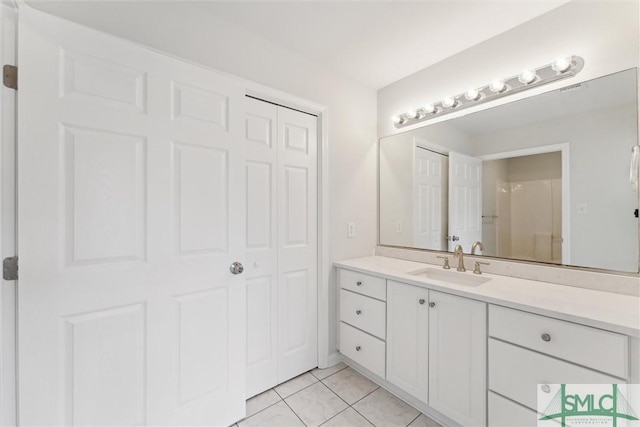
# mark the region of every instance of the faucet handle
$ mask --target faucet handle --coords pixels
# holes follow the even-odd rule
[[[450,259],[446,256],[437,256],[437,258],[442,259],[444,259],[444,263],[442,268],[447,270],[450,269],[449,260]]]
[[[480,267],[481,263],[483,265],[489,265],[491,264],[487,262],[475,261],[475,265],[473,273],[476,274],[482,274]]]

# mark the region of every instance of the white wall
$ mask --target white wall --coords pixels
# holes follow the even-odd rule
[[[377,236],[376,141],[376,92],[300,55],[274,44],[252,32],[219,19],[192,5],[174,2],[34,2],[28,3],[38,9],[139,43],[161,51],[286,92],[329,107],[330,251],[331,261],[373,254]],[[329,353],[335,351],[337,326],[335,273],[332,273],[329,285]],[[356,238],[347,238],[347,221],[356,222]]]
[[[495,79],[515,75],[524,69],[537,67],[563,56],[575,54],[585,58],[585,66],[581,73],[569,82],[576,83],[639,65],[640,42],[638,37],[640,24],[638,2],[574,2],[566,4],[526,23],[379,90],[378,95],[378,137],[399,133],[390,119],[393,115],[463,92],[470,87],[485,85]],[[570,83],[562,81],[463,111],[464,114],[555,89]],[[454,113],[440,119],[445,120],[461,113]]]

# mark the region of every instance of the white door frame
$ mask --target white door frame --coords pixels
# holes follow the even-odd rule
[[[295,96],[257,83],[246,81],[246,95],[314,115],[318,116],[318,222],[318,275],[317,279],[318,325],[317,337],[318,341],[318,366],[323,369],[340,361],[339,353],[329,354],[329,278],[331,270],[329,251],[329,182],[328,113],[328,107]]]
[[[16,126],[16,92],[1,85],[0,100],[0,240],[0,259],[17,255],[16,222]],[[0,425],[17,425],[16,360],[16,296],[17,282],[0,280]],[[3,1],[0,7],[0,39],[2,43],[0,47],[0,65],[8,64],[17,65],[17,29],[18,17],[16,5],[11,1]]]
[[[476,157],[484,161],[498,160],[502,159],[555,152],[561,152],[562,166],[561,165],[562,177],[562,265],[570,265],[570,240],[570,219],[571,215],[570,206],[570,142],[555,144],[497,153],[478,156]]]

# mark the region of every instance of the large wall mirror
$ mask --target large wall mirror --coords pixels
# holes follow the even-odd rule
[[[482,242],[482,255],[496,257],[637,273],[639,260],[638,193],[630,184],[631,148],[638,143],[637,69],[625,71],[445,121],[381,139],[379,163],[379,243],[384,245],[448,251],[461,244],[465,253],[469,253],[474,242]]]

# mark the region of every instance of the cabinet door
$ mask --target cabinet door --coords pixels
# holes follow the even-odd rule
[[[428,400],[428,323],[429,319],[428,308],[428,290],[423,288],[392,281],[388,281],[387,294],[387,380],[427,404]]]
[[[481,426],[486,424],[486,304],[481,302],[434,291],[430,291],[429,328],[429,406],[465,426]]]

